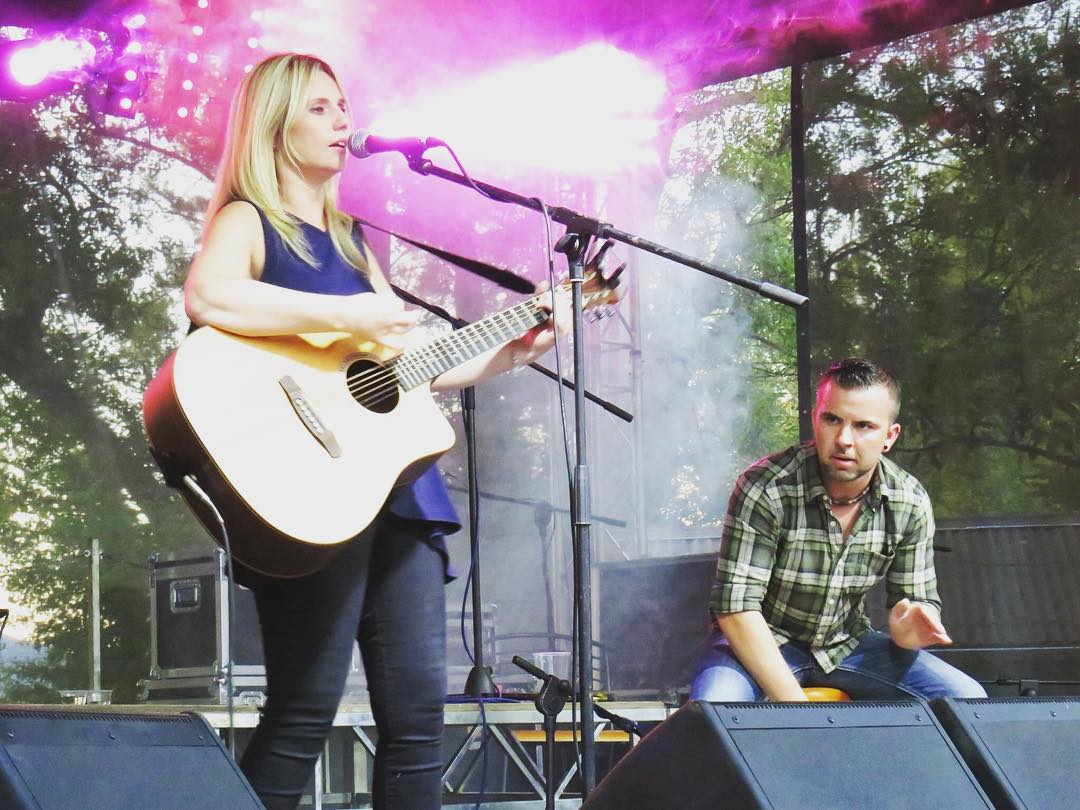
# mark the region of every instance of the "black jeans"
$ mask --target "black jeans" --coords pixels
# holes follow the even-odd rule
[[[378,735],[373,780],[374,806],[383,810],[426,810],[441,807],[442,739],[444,701],[446,691],[444,557],[427,543],[428,525],[398,518],[384,510],[371,528],[347,546],[329,566],[314,574],[297,579],[249,578],[255,594],[264,642],[268,695],[260,720],[240,765],[268,810],[295,809],[332,725],[350,668],[353,639],[359,640]]]

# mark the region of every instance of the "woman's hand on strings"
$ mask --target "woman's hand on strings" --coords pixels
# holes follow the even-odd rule
[[[409,332],[415,327],[419,318],[419,312],[406,310],[403,302],[394,295],[387,293],[362,293],[351,296],[349,308],[350,316],[348,331],[363,339],[371,340],[392,349],[403,349]]]
[[[522,336],[511,343],[511,350],[515,365],[523,365],[533,362],[546,353],[555,345],[557,330],[560,341],[569,338],[572,327],[571,296],[567,286],[561,285],[556,289],[554,317],[531,329]],[[537,303],[548,312],[552,311],[551,297],[548,293],[550,286],[546,280],[537,285],[536,291],[540,296]]]

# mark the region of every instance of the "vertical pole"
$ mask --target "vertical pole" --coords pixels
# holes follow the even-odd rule
[[[791,68],[790,112],[792,175],[793,242],[794,254],[795,291],[809,297],[809,276],[807,250],[805,169],[805,128],[803,86],[803,66],[797,62]],[[810,314],[809,305],[796,309],[796,349],[799,423],[800,439],[804,441],[812,438],[812,422],[813,392],[811,388],[810,351]]]
[[[90,563],[91,593],[90,639],[91,645],[90,676],[91,690],[101,690],[101,644],[100,631],[101,621],[100,598],[100,541],[94,537],[91,541]]]
[[[555,796],[558,785],[558,779],[554,760],[556,728],[556,716],[551,714],[544,714],[545,740],[544,746],[545,794],[545,810],[555,810]]]
[[[464,693],[479,698],[498,694],[492,676],[492,669],[484,662],[484,633],[480,570],[479,503],[479,489],[477,465],[475,405],[475,388],[469,387],[461,391],[464,430],[466,439],[469,492],[469,512],[472,620],[473,640],[473,664],[466,681]]]
[[[595,785],[595,756],[593,727],[592,670],[591,521],[591,498],[585,411],[586,376],[585,372],[582,286],[585,255],[590,244],[586,235],[578,235],[577,250],[568,265],[572,284],[574,396],[577,463],[574,469],[572,510],[574,523],[573,534],[575,541],[575,579],[578,590],[578,652],[577,659],[582,742],[581,759],[582,796],[585,800]]]

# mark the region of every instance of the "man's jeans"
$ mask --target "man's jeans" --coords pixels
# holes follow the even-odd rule
[[[888,634],[872,631],[863,636],[857,648],[827,675],[812,657],[806,644],[793,641],[780,645],[780,651],[800,685],[830,687],[842,690],[855,700],[892,700],[919,697],[928,700],[939,696],[986,698],[986,692],[977,681],[928,652],[904,649],[893,644]],[[743,667],[718,629],[714,628],[709,648],[699,664],[691,689],[691,699],[715,702],[759,701],[766,699],[764,692]]]

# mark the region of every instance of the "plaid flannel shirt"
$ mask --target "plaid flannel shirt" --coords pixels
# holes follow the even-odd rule
[[[863,608],[865,593],[884,576],[890,608],[903,597],[940,607],[933,561],[934,520],[929,496],[917,479],[883,456],[846,543],[838,522],[831,514],[813,443],[798,445],[755,462],[737,481],[729,503],[709,606],[711,615],[760,610],[779,644],[792,640],[805,642],[824,672],[832,671],[857,645],[860,637],[872,628]]]

